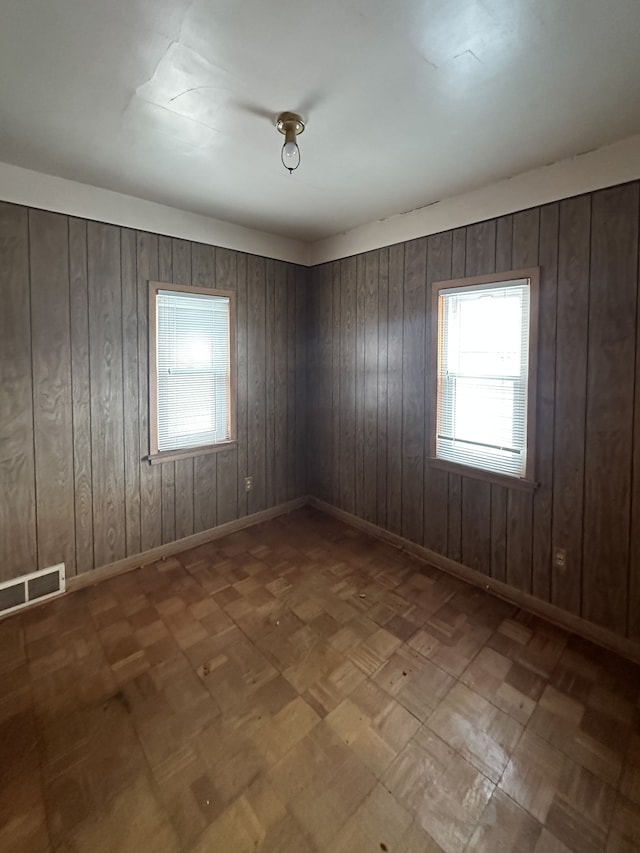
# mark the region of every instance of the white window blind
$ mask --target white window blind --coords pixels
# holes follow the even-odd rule
[[[216,295],[192,294],[182,291],[158,290],[156,297],[158,451],[167,451],[213,444],[230,439],[230,301],[228,297]]]
[[[524,477],[526,469],[530,302],[530,288],[528,278],[491,284],[439,290],[439,339],[436,457],[500,474]]]

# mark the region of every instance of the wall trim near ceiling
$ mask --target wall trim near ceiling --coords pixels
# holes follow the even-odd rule
[[[613,144],[495,183],[461,195],[442,200],[433,204],[356,228],[341,234],[310,244],[308,265],[312,266],[494,218],[552,202],[635,180],[640,178],[640,134]]]
[[[640,664],[640,645],[558,607],[517,589],[422,546],[314,497],[309,496],[308,501],[309,505],[348,524],[353,527],[399,548],[447,573],[457,577],[552,623],[561,628],[634,661]]]
[[[226,248],[308,266],[312,266],[501,216],[640,178],[640,134],[613,144],[411,211],[361,226],[344,233],[311,243],[263,232],[108,190],[0,162],[0,200]]]
[[[0,200],[92,220],[221,247],[307,266],[308,258],[308,245],[297,240],[256,230],[101,188],[26,169],[6,163],[0,163]]]

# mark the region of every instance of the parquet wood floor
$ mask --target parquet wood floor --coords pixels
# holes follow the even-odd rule
[[[6,853],[164,851],[231,853],[442,853],[517,851],[524,853],[629,853],[640,850],[640,668],[315,511],[304,509],[8,618],[0,623],[0,849]]]

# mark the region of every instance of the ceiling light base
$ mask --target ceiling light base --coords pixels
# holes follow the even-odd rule
[[[277,130],[285,136],[289,135],[293,131],[294,137],[302,133],[305,129],[305,125],[300,115],[292,112],[283,112],[277,116],[275,123]]]

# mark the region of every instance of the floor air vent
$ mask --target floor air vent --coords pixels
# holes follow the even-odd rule
[[[51,567],[0,583],[0,617],[40,601],[59,595],[65,591],[65,565],[62,563]]]

